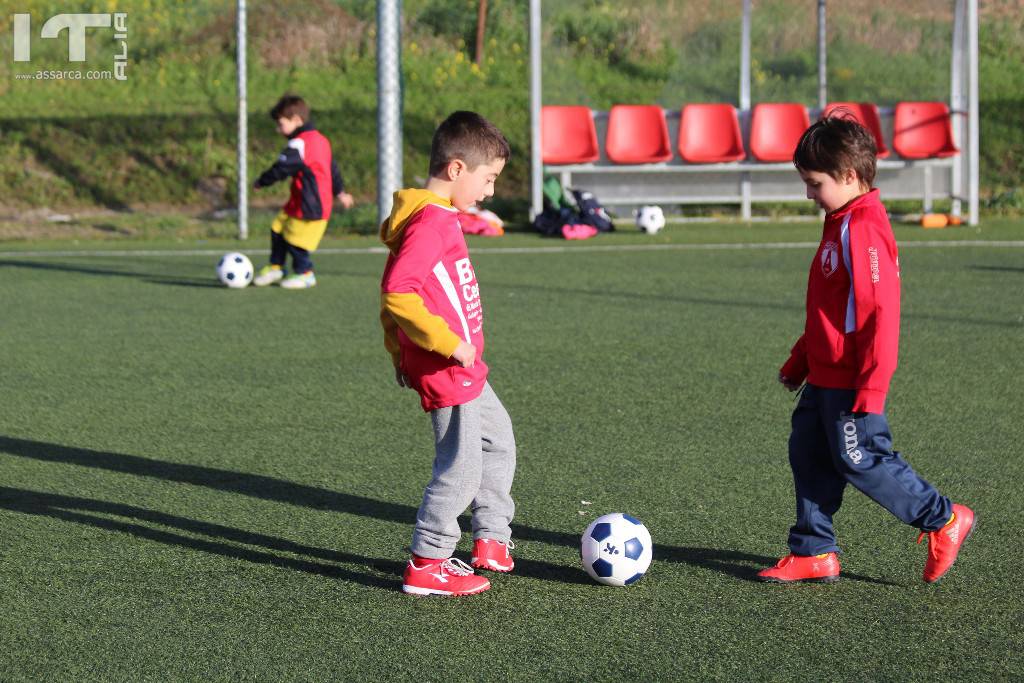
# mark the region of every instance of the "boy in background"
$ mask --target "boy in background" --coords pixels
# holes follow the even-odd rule
[[[326,229],[335,196],[347,210],[354,204],[352,196],[345,192],[342,177],[332,156],[330,142],[314,127],[306,101],[295,95],[284,95],[269,112],[276,125],[276,130],[289,141],[275,163],[258,178],[254,185],[256,190],[273,184],[285,178],[292,177],[289,199],[273,221],[269,264],[262,269],[252,281],[255,286],[265,286],[279,282],[281,287],[287,289],[304,289],[317,285],[310,254],[317,249]],[[285,262],[288,254],[292,256],[293,274],[285,278]]]
[[[892,439],[884,410],[891,377],[896,368],[900,319],[900,277],[897,248],[889,221],[877,189],[871,189],[876,167],[875,138],[852,118],[829,117],[816,122],[803,135],[794,154],[794,164],[806,186],[807,196],[826,212],[821,243],[811,265],[807,292],[805,329],[779,373],[778,381],[792,392],[804,387],[792,417],[789,455],[797,497],[797,519],[789,534],[790,554],[757,576],[771,582],[836,581],[840,572],[832,520],[849,482],[904,522],[921,530],[918,542],[927,535],[930,547],[922,578],[931,584],[947,573],[976,523],[973,510],[952,502],[919,476],[892,446]]]
[[[515,441],[509,416],[488,382],[479,287],[457,214],[493,194],[495,182],[511,152],[503,134],[487,120],[474,112],[456,111],[435,132],[431,148],[429,178],[424,189],[407,189],[396,192],[391,216],[381,226],[381,238],[390,250],[381,282],[381,318],[398,385],[418,391],[422,408],[430,413],[436,449],[431,477],[416,518],[409,560],[403,575],[403,592],[419,595],[466,595],[479,593],[491,587],[488,579],[473,572],[473,568],[507,572],[513,568],[510,522],[515,509],[510,493],[515,467]],[[461,535],[457,517],[470,505],[474,543],[471,566],[452,556]]]

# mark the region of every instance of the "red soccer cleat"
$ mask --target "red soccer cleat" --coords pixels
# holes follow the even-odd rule
[[[963,505],[955,504],[951,507],[953,514],[950,521],[940,529],[930,532],[921,532],[918,538],[918,544],[927,534],[929,541],[929,551],[923,575],[924,581],[930,583],[936,582],[951,568],[957,557],[960,548],[974,530],[975,526],[975,516],[973,510]]]
[[[432,560],[421,558],[416,558],[409,561],[403,575],[403,592],[416,595],[433,595],[456,596],[480,593],[490,588],[490,583],[487,578],[474,574],[471,568],[462,561],[454,558],[439,560]]]
[[[505,573],[512,571],[514,563],[509,551],[515,547],[511,540],[506,544],[496,540],[480,538],[474,541],[473,551],[470,564],[473,568]]]
[[[756,575],[761,581],[782,583],[801,582],[816,582],[831,583],[839,580],[840,566],[836,553],[835,552],[814,556],[802,556],[791,554],[784,557],[773,567],[761,571]]]

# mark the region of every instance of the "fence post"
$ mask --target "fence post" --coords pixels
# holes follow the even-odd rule
[[[377,75],[378,97],[378,174],[377,178],[378,224],[387,219],[391,212],[394,192],[401,189],[403,174],[402,121],[401,59],[400,36],[401,0],[377,0]]]
[[[529,10],[530,64],[530,107],[531,129],[531,208],[529,217],[531,221],[543,211],[542,185],[543,164],[541,146],[541,108],[542,102],[541,75],[541,0],[530,0]]]
[[[248,184],[247,161],[247,111],[246,4],[245,0],[237,0],[237,95],[238,101],[237,138],[237,166],[238,238],[245,241],[248,237]]]

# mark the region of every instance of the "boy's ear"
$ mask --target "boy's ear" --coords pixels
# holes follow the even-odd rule
[[[452,159],[449,163],[446,169],[447,180],[453,181],[468,170],[467,164],[462,159]]]
[[[842,176],[843,179],[846,184],[860,184],[860,178],[856,170],[852,168],[848,168],[843,171]]]

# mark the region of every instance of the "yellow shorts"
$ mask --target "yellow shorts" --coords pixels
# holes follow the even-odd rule
[[[316,250],[326,230],[328,220],[305,220],[292,217],[282,211],[274,219],[271,228],[274,233],[281,234],[288,243],[311,252]]]

